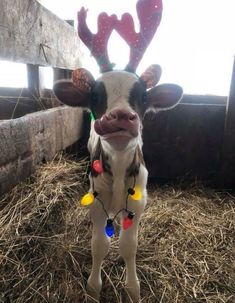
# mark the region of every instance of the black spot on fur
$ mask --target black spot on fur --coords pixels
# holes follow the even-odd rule
[[[148,101],[145,83],[140,80],[140,81],[135,83],[132,88],[129,95],[129,103],[134,110],[138,113],[140,118],[142,118],[148,106]]]
[[[134,176],[134,177],[138,175],[139,173],[140,166],[141,164],[145,166],[145,164],[142,152],[139,146],[139,144],[136,149],[135,154],[133,160],[131,164],[128,168],[126,172],[126,177],[130,177]]]
[[[91,99],[90,108],[93,113],[94,114],[96,119],[97,119],[101,118],[104,113],[106,112],[107,106],[107,95],[105,87],[103,83],[101,82],[96,82],[92,89],[91,94]]]

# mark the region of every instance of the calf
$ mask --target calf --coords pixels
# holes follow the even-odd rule
[[[99,17],[97,35],[91,34],[86,24],[86,11],[82,8],[78,15],[78,31],[81,38],[90,49],[101,68],[102,75],[96,81],[88,71],[82,68],[74,71],[71,80],[60,80],[54,84],[54,91],[57,98],[67,105],[85,107],[89,108],[91,112],[91,127],[88,148],[90,152],[92,165],[90,175],[90,191],[81,200],[82,205],[89,205],[91,218],[93,224],[92,241],[92,268],[87,285],[87,290],[92,302],[98,302],[102,285],[101,276],[101,268],[104,258],[108,252],[111,238],[115,232],[115,221],[119,219],[121,223],[120,238],[120,253],[126,263],[126,287],[132,302],[140,302],[140,286],[136,271],[136,257],[138,230],[139,221],[146,205],[147,195],[146,187],[148,174],[145,165],[142,153],[142,120],[147,110],[166,109],[173,107],[178,103],[182,95],[182,88],[173,84],[164,84],[156,86],[161,76],[161,69],[159,65],[152,65],[139,77],[135,74],[135,70],[160,21],[162,8],[160,0],[139,0],[137,4],[137,10],[141,25],[140,33],[135,33],[133,20],[129,14],[125,14],[120,22],[115,15],[109,16],[103,13]],[[113,71],[107,55],[107,41],[113,29],[116,29],[131,47],[130,61],[124,71]],[[127,37],[131,31],[131,37]]]

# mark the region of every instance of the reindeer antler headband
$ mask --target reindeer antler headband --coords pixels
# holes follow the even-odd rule
[[[126,70],[134,73],[155,33],[160,23],[162,14],[162,0],[138,0],[136,6],[137,14],[139,19],[140,27],[139,33],[136,33],[132,16],[128,13],[123,14],[121,20],[118,20],[116,15],[109,16],[105,13],[101,13],[98,17],[98,30],[96,34],[92,34],[88,27],[86,22],[87,12],[83,6],[78,15],[78,32],[79,36],[91,52],[100,67],[100,71],[103,73],[112,70],[113,66],[110,62],[108,55],[107,48],[108,41],[113,30],[115,29],[125,41],[126,41],[130,48],[130,55],[129,62],[125,69]]]

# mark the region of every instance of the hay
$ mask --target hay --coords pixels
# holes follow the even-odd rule
[[[59,155],[55,160],[40,167],[30,179],[14,188],[11,192],[2,197],[0,203],[0,302],[20,303],[33,302],[57,302],[76,303],[85,302],[85,287],[91,264],[90,248],[91,226],[87,210],[79,206],[78,199],[87,189],[86,169],[87,165],[86,161],[75,162]],[[154,187],[150,190],[149,203],[141,221],[137,259],[138,273],[141,283],[142,303],[186,302],[235,302],[235,250],[234,246],[235,232],[235,198],[231,195],[210,190],[197,186],[184,190],[166,186],[158,188]],[[125,270],[118,257],[118,239],[114,237],[110,252],[105,260],[102,273],[104,284],[100,302],[107,303],[122,302]]]

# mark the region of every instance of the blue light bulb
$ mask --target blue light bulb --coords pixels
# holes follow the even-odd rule
[[[108,237],[112,237],[114,234],[114,228],[112,219],[108,219],[107,222],[105,229],[105,232]]]

